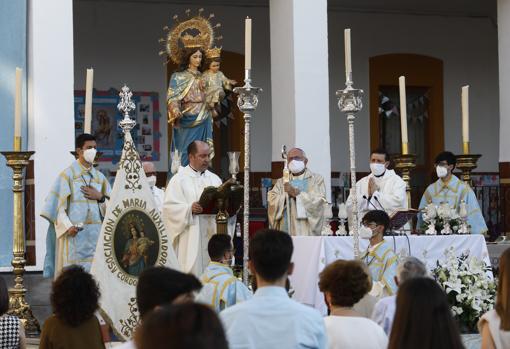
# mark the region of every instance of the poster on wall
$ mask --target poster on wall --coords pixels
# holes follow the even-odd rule
[[[92,118],[91,131],[96,138],[98,150],[103,153],[99,161],[100,165],[109,163],[116,164],[120,160],[123,144],[123,135],[118,123],[123,117],[116,107],[120,100],[118,89],[111,89],[107,91],[93,90]],[[136,104],[136,108],[132,115],[138,123],[131,133],[142,161],[156,162],[160,160],[161,143],[159,101],[157,92],[133,92],[132,101]],[[83,133],[84,126],[85,90],[75,90],[74,98],[75,118],[75,136]]]

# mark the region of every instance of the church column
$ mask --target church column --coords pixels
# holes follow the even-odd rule
[[[29,5],[28,36],[28,94],[29,138],[28,149],[36,151],[34,157],[35,214],[36,236],[36,270],[42,270],[45,252],[45,241],[48,224],[46,220],[39,216],[43,206],[45,198],[49,192],[51,186],[61,171],[70,165],[73,159],[69,152],[74,149],[74,95],[73,50],[73,13],[72,0],[30,0]]]
[[[499,143],[500,196],[501,200],[501,205],[500,210],[502,217],[502,232],[510,235],[510,138],[507,136],[510,129],[510,100],[507,95],[510,90],[510,0],[498,0],[497,6],[498,16],[498,45],[499,67],[499,83],[500,123],[499,128],[500,132]]]
[[[329,114],[328,44],[327,19],[327,0],[304,1],[300,0],[270,0],[271,73],[272,109],[272,150],[273,174],[281,178],[281,145],[286,144],[288,148],[295,146],[302,148],[307,154],[310,169],[322,175],[325,179],[327,196],[330,201],[331,173]]]

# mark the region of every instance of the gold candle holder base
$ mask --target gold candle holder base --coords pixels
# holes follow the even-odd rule
[[[399,173],[406,184],[406,191],[408,206],[408,208],[412,208],[411,195],[411,189],[410,182],[412,169],[413,171],[416,166],[416,156],[413,154],[402,154],[395,156],[394,160],[395,166],[395,170]]]
[[[33,314],[30,306],[25,298],[27,290],[24,286],[23,279],[26,264],[25,255],[25,234],[23,220],[23,206],[24,199],[23,195],[24,189],[24,170],[29,163],[29,159],[35,153],[32,151],[11,151],[9,152],[0,152],[7,160],[7,165],[13,169],[13,182],[14,214],[13,229],[13,258],[12,262],[14,278],[14,286],[9,291],[9,314],[17,316],[23,322],[27,336],[37,336],[40,332],[40,326]]]
[[[477,168],[477,162],[481,155],[479,154],[464,154],[456,156],[457,162],[456,166],[462,173],[462,180],[472,187],[471,175],[471,171]]]

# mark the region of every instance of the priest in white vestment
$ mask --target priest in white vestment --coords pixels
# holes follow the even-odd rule
[[[284,183],[282,178],[278,179],[275,185],[268,193],[268,216],[270,227],[274,229],[285,231],[292,235],[302,235],[306,236],[311,235],[320,235],[322,230],[324,218],[324,211],[327,202],[326,197],[326,190],[323,177],[310,171],[307,167],[308,160],[304,151],[298,148],[293,148],[288,152],[287,157],[289,162],[288,166],[290,171],[290,182]],[[290,208],[290,214],[287,214],[288,205]],[[289,227],[288,219],[291,223]]]
[[[210,162],[210,148],[207,143],[200,141],[194,141],[189,145],[188,150],[189,165],[180,169],[171,179],[166,189],[163,207],[163,218],[166,222],[177,257],[183,271],[192,273],[200,277],[210,261],[207,251],[207,245],[209,240],[216,232],[215,214],[201,214],[203,210],[198,201],[204,189],[209,186],[219,187],[223,182],[217,175],[207,170]]]
[[[407,205],[406,184],[402,178],[396,174],[394,170],[387,169],[390,163],[388,153],[383,149],[377,149],[371,152],[370,161],[371,174],[359,180],[356,184],[356,188],[358,211],[358,221],[359,223],[367,212],[373,210],[383,210],[391,217],[392,214],[401,209],[407,209]],[[346,203],[350,221],[352,219],[353,203],[353,198],[350,194]],[[409,229],[409,225],[405,228]]]
[[[152,162],[143,162],[142,164],[146,177],[155,200],[157,209],[161,213],[164,201],[165,191],[161,189],[156,186],[157,178],[157,174],[155,166]]]

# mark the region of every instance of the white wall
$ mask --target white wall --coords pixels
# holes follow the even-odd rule
[[[461,114],[460,91],[461,85],[470,84],[471,152],[482,154],[477,171],[498,171],[498,157],[499,139],[497,130],[499,126],[497,31],[495,24],[487,18],[448,17],[387,14],[330,12],[328,21],[329,25],[330,61],[330,122],[332,170],[348,170],[348,131],[346,117],[337,109],[334,91],[345,86],[343,46],[343,29],[350,26],[352,35],[353,75],[355,87],[365,90],[363,110],[357,114],[356,131],[357,170],[368,171],[368,160],[370,148],[369,135],[369,57],[391,53],[410,53],[428,55],[444,61],[444,106],[445,148],[455,153],[461,153]]]
[[[501,114],[500,119],[500,128],[499,133],[500,137],[499,158],[500,162],[510,162],[510,137],[508,137],[508,133],[510,130],[510,100],[508,97],[508,91],[510,87],[510,9],[510,0],[498,0],[498,7],[499,53],[500,75],[499,85],[500,89],[500,109]]]
[[[30,0],[29,5],[28,38],[28,94],[29,136],[28,149],[36,151],[33,157],[34,161],[35,212],[36,236],[36,270],[42,269],[46,248],[45,241],[48,222],[40,216],[45,200],[59,172],[66,168],[74,161],[69,151],[74,149],[74,120],[70,117],[74,112],[73,99],[73,43],[72,30],[73,26],[72,9],[73,4],[72,0],[47,0],[43,3],[39,0]]]
[[[87,67],[94,67],[94,88],[104,90],[113,87],[119,89],[125,82],[133,91],[154,91],[160,94],[160,112],[166,116],[166,68],[163,64],[165,59],[157,54],[163,47],[158,41],[165,33],[162,28],[166,25],[175,13],[182,18],[186,9],[191,8],[192,14],[196,14],[199,7],[169,4],[151,3],[92,1],[83,2],[77,1],[74,8],[75,58],[75,89],[84,89],[85,81],[85,71]],[[205,7],[204,15],[215,13],[214,23],[221,22],[220,34],[223,35],[222,46],[226,50],[244,54],[244,18],[249,15],[253,20],[253,35],[252,78],[254,85],[263,88],[264,92],[259,95],[259,105],[252,119],[252,147],[256,150],[252,158],[252,167],[254,171],[269,171],[271,162],[271,105],[269,35],[269,9],[253,7]],[[168,153],[162,151],[162,160],[158,166],[158,170],[163,171],[167,170]],[[163,129],[162,149],[167,149],[166,129]],[[162,121],[163,128],[168,125]]]
[[[358,115],[356,125],[357,169],[368,172],[369,136],[369,73],[368,69],[369,57],[390,53],[414,53],[432,56],[444,60],[444,93],[445,147],[454,152],[461,152],[460,86],[470,83],[471,147],[473,152],[482,154],[477,171],[498,171],[499,136],[496,131],[499,126],[497,31],[495,24],[489,18],[428,16],[330,11],[328,20],[329,44],[330,127],[332,171],[348,171],[348,135],[346,117],[338,110],[334,92],[344,86],[343,28],[352,27],[353,73],[355,87],[365,89],[364,108]],[[156,91],[160,93],[161,113],[165,113],[166,78],[162,58],[157,55],[161,47],[157,41],[163,34],[162,28],[175,13],[182,15],[189,6],[155,3],[80,1],[75,3],[75,89],[83,89],[86,67],[93,66],[95,70],[95,87],[101,90],[121,86],[125,81],[133,90]],[[252,167],[254,171],[269,171],[272,153],[269,16],[269,7],[210,7],[205,4],[206,12],[213,12],[222,24],[221,32],[224,37],[223,49],[243,54],[244,48],[243,18],[248,15],[254,19],[253,78],[255,84],[265,90],[259,97],[260,102],[252,122]],[[314,120],[310,114],[310,123]]]

